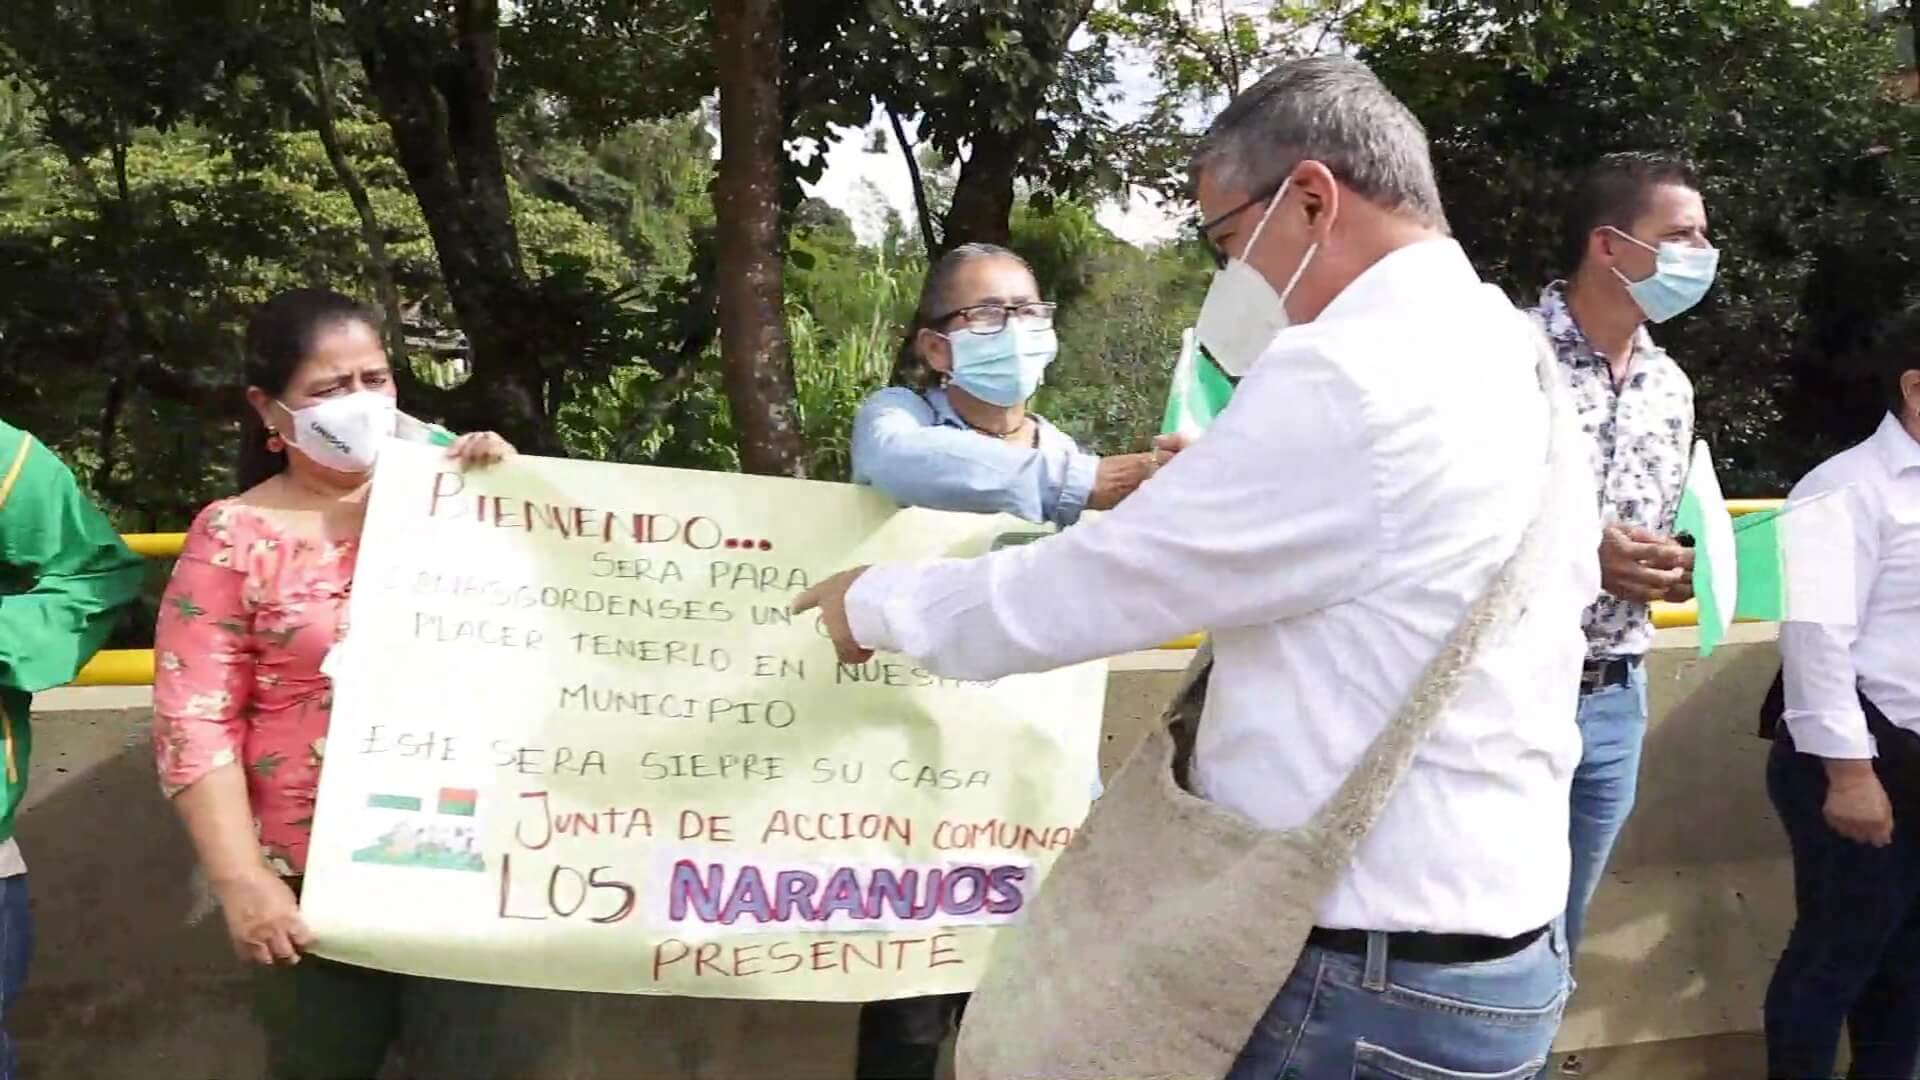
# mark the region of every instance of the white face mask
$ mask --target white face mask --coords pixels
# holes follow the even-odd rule
[[[1244,260],[1252,252],[1266,225],[1290,187],[1290,178],[1272,198],[1242,252],[1214,275],[1196,323],[1197,336],[1208,353],[1223,370],[1235,377],[1245,376],[1279,333],[1292,325],[1284,304],[1317,253],[1318,241],[1311,245],[1283,291],[1277,294],[1263,275]]]
[[[394,398],[376,391],[359,391],[296,410],[281,405],[292,419],[291,429],[285,436],[292,447],[321,467],[344,473],[364,473],[372,469],[381,441],[395,434],[398,414]]]

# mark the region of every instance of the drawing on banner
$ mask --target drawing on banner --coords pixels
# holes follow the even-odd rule
[[[475,788],[441,788],[437,799],[437,816],[424,816],[422,797],[387,793],[372,793],[367,800],[369,810],[394,811],[397,815],[370,815],[365,821],[370,828],[381,824],[383,817],[391,819],[373,842],[354,850],[351,857],[354,862],[400,867],[485,872],[486,866],[472,822],[448,822],[446,818],[474,818],[479,798]]]
[[[486,868],[483,856],[479,852],[472,827],[450,827],[432,823],[400,822],[393,825],[372,844],[353,852],[353,861],[403,867],[484,872]]]
[[[389,442],[379,460],[349,615],[352,632],[325,663],[336,694],[301,907],[323,957],[433,977],[568,990],[850,1002],[970,990],[979,978],[1000,928],[1021,916],[1086,813],[1104,700],[1104,664],[985,682],[944,679],[896,656],[842,665],[816,616],[792,616],[790,602],[827,569],[894,558],[976,555],[1045,535],[1013,519],[894,508],[872,490],[810,482],[521,457],[487,471],[458,472],[432,449]]]

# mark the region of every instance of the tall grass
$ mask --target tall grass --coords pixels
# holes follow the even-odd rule
[[[787,329],[797,388],[796,403],[803,434],[810,453],[809,475],[820,480],[849,480],[852,420],[863,400],[889,380],[904,318],[904,304],[910,304],[919,287],[919,266],[883,264],[862,272],[853,286],[857,291],[851,308],[863,313],[860,322],[834,333],[822,327],[808,310],[794,301],[787,306]]]

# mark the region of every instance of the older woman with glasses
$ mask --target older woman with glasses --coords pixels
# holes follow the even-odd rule
[[[1182,443],[1164,436],[1151,452],[1102,457],[1082,451],[1070,437],[1026,408],[1056,354],[1055,305],[1042,300],[1030,266],[1010,250],[990,244],[968,244],[949,252],[932,266],[896,362],[892,386],[874,393],[856,417],[851,449],[853,476],[903,504],[952,511],[1011,514],[1036,523],[1071,526],[1085,510],[1111,509],[1152,474]],[[874,1002],[862,1009],[857,1080],[933,1080],[941,1044],[964,1008],[965,994]]]
[[[1102,457],[1081,451],[1068,436],[1026,408],[1059,348],[1053,324],[1055,305],[1039,300],[1037,283],[1027,264],[1010,250],[989,244],[968,244],[949,252],[932,267],[896,363],[892,385],[867,400],[855,421],[851,453],[854,481],[873,486],[904,505],[956,511],[1012,514],[1037,523],[1072,524],[1085,509],[1109,509],[1142,483],[1178,445],[1168,440],[1151,452]]]

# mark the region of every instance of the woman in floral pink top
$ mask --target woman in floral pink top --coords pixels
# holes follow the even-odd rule
[[[333,1080],[374,1076],[398,1030],[403,977],[300,956],[310,937],[297,906],[333,695],[320,663],[343,634],[374,455],[396,424],[395,390],[376,315],[343,295],[300,289],[270,299],[256,314],[247,332],[248,415],[238,476],[245,493],[207,506],[194,523],[168,589],[156,632],[154,739],[161,784],[181,812],[239,955],[261,966],[259,1005],[268,1040],[271,1073],[278,1080]],[[448,453],[466,464],[488,464],[514,452],[498,435],[479,433],[457,439]]]
[[[357,554],[355,539],[310,535],[240,496],[210,504],[195,522],[171,581],[161,622],[158,664],[165,676],[156,679],[156,750],[163,789],[171,798],[225,766],[240,766],[253,825],[268,868],[282,878],[297,878],[303,869],[331,702],[329,680],[319,672],[320,662],[345,630],[345,606]]]

